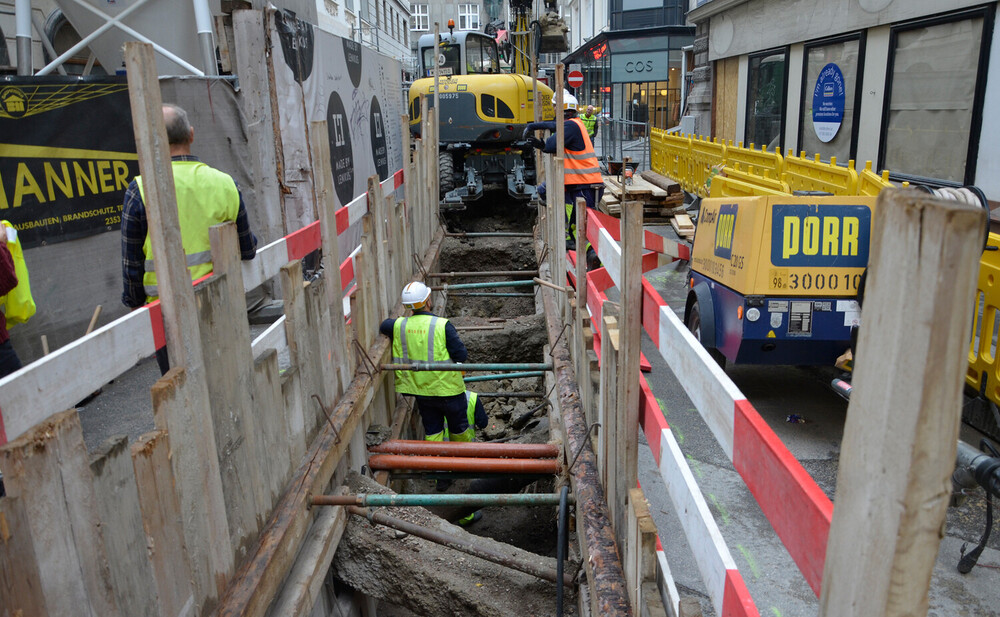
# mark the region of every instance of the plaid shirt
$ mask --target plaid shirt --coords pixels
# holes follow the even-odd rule
[[[124,287],[122,297],[123,304],[131,308],[141,307],[147,302],[143,282],[145,257],[143,247],[147,233],[147,224],[146,209],[134,178],[125,192],[121,226],[122,240],[122,266]],[[235,221],[238,233],[241,259],[252,260],[256,253],[257,239],[250,229],[244,201],[240,192],[238,213]],[[172,161],[198,161],[198,157],[191,155],[172,156]]]

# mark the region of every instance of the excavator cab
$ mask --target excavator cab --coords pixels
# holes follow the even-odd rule
[[[434,35],[422,35],[419,40],[421,77],[433,77],[435,62],[441,76],[485,74],[500,73],[500,61],[496,42],[491,36],[477,32],[460,32],[440,34],[440,43],[436,50],[434,46]]]

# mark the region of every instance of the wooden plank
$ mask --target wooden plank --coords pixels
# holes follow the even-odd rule
[[[642,582],[640,588],[640,608],[634,612],[642,617],[667,617],[668,613],[660,595],[656,582]]]
[[[827,545],[819,614],[823,617],[847,615],[922,615],[927,613],[929,587],[951,491],[950,477],[954,467],[967,353],[961,342],[967,341],[971,327],[985,213],[982,209],[954,201],[940,200],[914,190],[887,189],[878,197],[864,310],[865,327],[860,330],[854,385],[845,428],[837,480],[837,497]],[[900,319],[901,306],[920,319]]]
[[[279,167],[277,159],[275,142],[277,134],[272,109],[272,98],[274,87],[269,78],[268,59],[271,54],[263,10],[238,10],[233,12],[233,29],[236,61],[241,89],[239,99],[245,120],[250,171],[254,180],[252,197],[245,192],[244,197],[261,222],[261,237],[266,239],[284,236],[288,231],[285,227],[281,209],[280,188],[276,171]]]
[[[612,495],[612,484],[616,476],[613,472],[615,459],[616,404],[618,392],[617,384],[618,374],[618,347],[617,318],[607,315],[602,318],[602,337],[600,371],[600,402],[598,412],[598,421],[601,425],[598,440],[597,456],[602,485],[608,495]],[[617,506],[609,499],[609,508],[613,514]],[[610,303],[604,302],[605,312],[610,310]]]
[[[233,567],[233,555],[226,513],[213,428],[207,402],[208,396],[204,381],[193,383],[184,368],[172,368],[150,388],[156,428],[170,434],[172,443],[170,461],[181,511],[185,543],[188,548],[195,599],[194,608],[200,611],[214,605]]]
[[[664,190],[668,195],[681,194],[681,188],[680,184],[670,178],[652,170],[645,170],[639,174],[645,181]]]
[[[32,541],[40,579],[39,591],[43,596],[50,615],[119,615],[112,587],[111,574],[104,547],[91,474],[79,419],[74,409],[57,414],[0,449],[0,466],[3,470],[6,489],[10,495],[21,498]]]
[[[336,202],[332,178],[327,123],[323,121],[309,123],[317,200],[317,206],[321,226],[325,276],[330,280],[325,288],[330,317],[330,336],[333,364],[336,370],[337,381],[331,389],[335,397],[341,395],[350,380],[353,370],[352,356],[349,352],[346,335],[343,302],[343,292],[340,282],[339,266],[341,261],[336,219]]]
[[[199,328],[202,336],[212,424],[231,543],[237,562],[243,559],[257,532],[257,520],[265,515],[263,490],[258,479],[263,479],[268,473],[258,473],[258,468],[268,464],[265,456],[258,451],[256,422],[251,413],[252,378],[244,373],[239,356],[250,359],[248,326],[244,316],[235,311],[230,291],[232,279],[229,274],[217,274],[197,287],[196,298],[199,315]],[[235,324],[240,321],[247,336],[238,339],[234,333],[240,330]],[[244,308],[241,292],[239,311]]]
[[[690,217],[686,214],[674,214],[671,224],[674,229],[679,235],[690,236],[694,234],[695,230],[695,226]]]
[[[377,175],[373,175],[368,178],[368,197],[369,211],[372,215],[371,221],[372,241],[373,252],[369,254],[373,256],[373,265],[382,276],[390,275],[386,227],[386,204],[379,186],[379,179]],[[391,306],[390,297],[399,292],[389,289],[390,285],[378,285],[375,289],[378,299],[378,305],[377,314],[381,315],[387,312],[386,307]]]
[[[659,199],[666,198],[669,193],[665,190],[657,185],[646,180],[639,174],[634,174],[630,186],[630,192],[636,195],[647,194],[655,199]]]
[[[625,519],[625,504],[628,498],[628,491],[637,484],[637,472],[640,384],[640,358],[642,335],[642,271],[641,266],[643,234],[641,207],[635,202],[625,202],[623,206],[621,229],[621,242],[622,258],[619,290],[622,300],[619,322],[620,344],[618,362],[619,373],[617,383],[617,411],[616,430],[614,434],[617,475],[614,492],[609,491],[609,500],[621,505],[615,511],[616,534],[620,545],[624,545]]]
[[[194,600],[194,589],[191,578],[191,566],[185,541],[179,501],[174,488],[174,478],[170,464],[170,444],[167,434],[162,431],[153,431],[143,435],[131,447],[131,460],[141,510],[142,524],[147,542],[142,553],[148,556],[154,580],[149,587],[157,593],[158,609],[133,615],[159,615],[163,617],[176,617],[189,612]]]
[[[265,470],[267,474],[265,485],[268,490],[268,507],[272,507],[277,500],[292,469],[291,446],[288,435],[288,425],[286,409],[283,403],[277,353],[275,349],[269,349],[256,359],[254,366],[253,411],[258,417],[258,429],[260,433],[260,444],[262,451],[267,452],[270,460]]]
[[[320,277],[306,284],[304,291],[306,323],[306,331],[312,334],[309,341],[314,362],[309,368],[314,372],[313,380],[317,387],[314,392],[321,400],[324,406],[332,408],[337,399],[336,384],[330,377],[337,374],[338,369],[334,362],[334,354],[333,339],[330,335],[332,329],[330,308],[326,300],[327,296],[325,288],[331,282],[327,279]],[[326,415],[316,404],[317,423],[327,423]]]
[[[293,365],[280,374],[282,405],[286,421],[286,426],[289,444],[289,451],[290,459],[293,465],[304,455],[308,443],[306,438],[305,419],[306,415],[305,406],[314,402],[307,399],[302,384],[302,373],[297,366]]]
[[[0,596],[3,600],[0,604],[0,617],[15,617],[32,616],[47,617],[49,613],[45,602],[33,540],[31,536],[31,528],[24,506],[20,497],[8,495],[0,500]]]
[[[314,401],[310,397],[311,393],[319,395],[321,385],[315,368],[318,361],[314,335],[309,329],[301,261],[295,259],[281,269],[281,285],[283,293],[286,322],[286,336],[288,340],[291,364],[296,370],[299,382],[298,389],[303,394],[295,412],[302,414],[292,420],[293,438],[307,444],[318,423],[317,417],[322,414]]]
[[[139,502],[140,498],[126,436],[120,435],[107,439],[91,459],[90,468],[93,475],[96,503],[100,519],[105,550],[107,554],[116,601],[123,615],[156,615],[158,603],[152,568],[146,550],[147,544]]]
[[[183,519],[186,523],[187,544],[191,549],[196,591],[196,610],[211,605],[221,586],[233,570],[233,555],[229,545],[229,533],[216,453],[214,431],[208,410],[209,402],[194,296],[181,242],[178,214],[166,133],[163,122],[158,78],[152,47],[147,44],[129,42],[124,45],[132,116],[141,171],[144,178],[144,198],[157,272],[167,346],[172,366],[184,369],[162,379],[153,387],[154,415],[158,427],[169,432],[173,436],[174,450],[171,460],[179,487]],[[156,413],[158,398],[160,410]]]

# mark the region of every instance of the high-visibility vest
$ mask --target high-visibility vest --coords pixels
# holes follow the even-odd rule
[[[220,223],[236,220],[239,209],[239,192],[232,177],[199,161],[173,161],[172,166],[182,242],[190,277],[192,281],[211,273],[213,269],[209,236],[209,227]],[[158,298],[157,279],[150,237],[148,230],[143,246],[145,265],[143,283],[148,303]],[[136,176],[136,181],[140,194],[145,202],[141,176]]]
[[[467,415],[468,423],[470,428],[475,427],[475,409],[478,397],[478,393],[468,390],[466,391],[467,405]]]
[[[392,351],[394,363],[434,362],[448,363],[452,362],[446,346],[445,326],[449,320],[430,314],[416,314],[409,317],[398,318],[394,321]],[[395,371],[395,385],[397,393],[426,396],[453,396],[465,392],[465,385],[460,371]]]
[[[4,220],[0,222],[6,235],[7,247],[12,256],[17,283],[14,289],[4,296],[0,296],[0,309],[5,315],[8,328],[16,324],[24,323],[36,313],[36,306],[31,294],[29,276],[21,245],[16,230],[10,222]]]
[[[565,148],[564,168],[564,184],[569,185],[590,184],[599,184],[603,182],[600,171],[599,164],[588,133],[584,124],[579,118],[573,118],[569,120],[574,122],[579,126],[585,145],[585,149],[581,151],[575,151]]]
[[[583,123],[589,136],[594,134],[594,128],[597,122],[598,118],[597,116],[589,116],[585,114],[579,117],[579,118]]]

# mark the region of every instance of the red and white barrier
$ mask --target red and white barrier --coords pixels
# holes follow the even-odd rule
[[[140,360],[150,356],[166,344],[159,301],[131,312],[0,380],[0,445],[7,443],[54,414],[74,406],[104,384],[129,370]],[[280,268],[292,260],[301,258],[322,246],[320,222],[315,222],[259,249],[254,260],[242,262],[244,286],[249,292],[280,272]],[[336,212],[339,235],[367,212],[367,194],[363,194]],[[282,318],[252,342],[255,354],[269,347],[281,348],[287,346]],[[383,195],[388,196],[403,184],[403,173],[401,169],[381,183]],[[353,254],[340,267],[340,281],[343,289],[353,281]],[[349,223],[341,229],[341,220]]]
[[[819,594],[833,504],[730,379],[666,304],[648,281],[643,280],[642,324],[644,328],[757,501],[759,505],[815,593]],[[620,279],[621,249],[606,221],[593,212],[588,220],[588,237],[605,266],[606,273],[595,277],[595,288],[588,280],[588,293],[609,279],[616,284]],[[663,465],[663,455],[673,452],[672,436],[647,429],[646,433],[655,456],[660,455],[661,471],[673,498],[674,487],[686,481],[683,473],[674,468],[668,475]],[[642,417],[644,421],[663,416],[656,406],[645,403]],[[719,563],[703,565],[698,566],[717,572]],[[726,585],[738,588],[737,581],[726,578]],[[691,531],[698,531],[698,522],[690,521]],[[701,529],[701,543],[705,547],[705,530]],[[694,548],[698,544],[689,534],[689,540]],[[714,559],[718,552],[706,551]],[[679,511],[685,511],[676,503]]]

